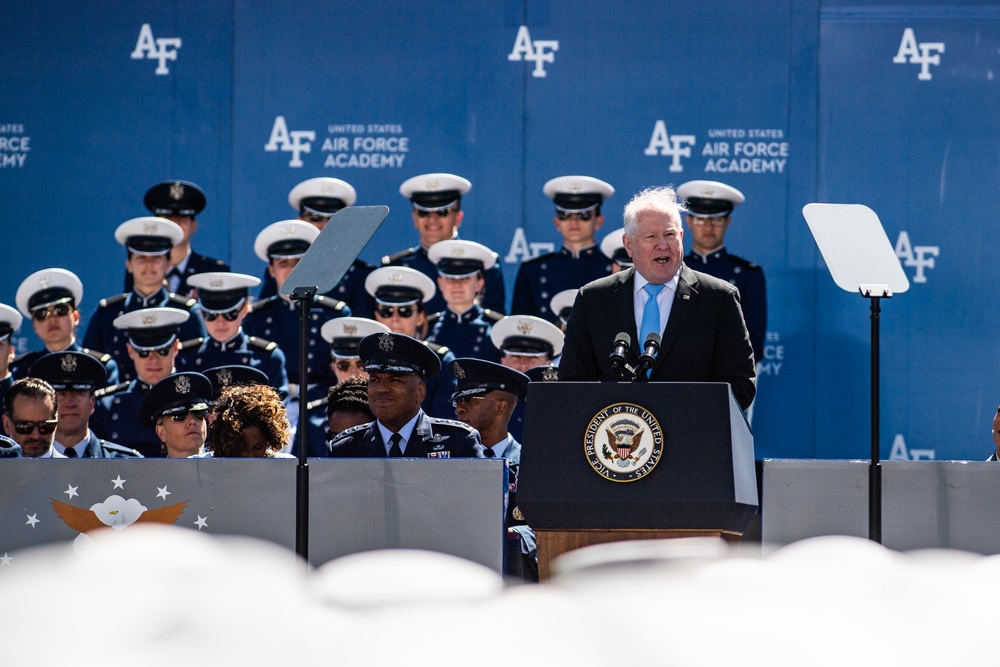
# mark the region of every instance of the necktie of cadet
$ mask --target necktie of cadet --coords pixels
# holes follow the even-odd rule
[[[72,448],[66,448],[64,452],[65,456],[69,458],[75,458],[78,456],[76,450]]]
[[[403,455],[400,445],[402,438],[399,433],[393,433],[390,439],[391,446],[389,452],[389,457],[402,457]]]
[[[486,447],[484,452],[484,456],[487,458],[494,458],[496,455],[494,451],[491,447]]]
[[[644,344],[647,337],[650,333],[661,333],[660,313],[656,297],[664,288],[664,284],[657,284],[647,283],[643,289],[647,292],[648,296],[643,312],[639,339],[640,345]]]

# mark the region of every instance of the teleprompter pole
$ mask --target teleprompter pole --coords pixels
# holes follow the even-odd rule
[[[871,318],[871,457],[869,469],[869,540],[882,544],[882,494],[880,456],[880,323],[881,298],[890,298],[892,294],[887,285],[862,285],[859,290],[863,296],[870,299]]]
[[[308,415],[307,404],[308,378],[308,351],[309,311],[318,287],[297,287],[288,297],[297,304],[300,325],[299,406],[296,439],[298,450],[298,461],[296,473],[296,552],[304,561],[308,563],[309,497],[309,472],[307,460],[309,446],[307,426]]]

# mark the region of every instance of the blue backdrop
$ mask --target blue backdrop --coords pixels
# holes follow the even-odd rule
[[[585,173],[612,182],[618,193],[605,205],[605,232],[621,225],[621,208],[641,187],[704,178],[726,181],[747,194],[726,237],[729,249],[765,267],[769,296],[769,329],[753,420],[758,456],[866,457],[869,446],[869,313],[868,302],[833,285],[800,212],[811,201],[864,203],[878,212],[912,287],[882,306],[883,457],[986,458],[992,447],[987,431],[1000,396],[992,337],[998,272],[990,260],[1000,232],[995,222],[1000,184],[1000,95],[1000,3],[892,4],[799,1],[758,4],[732,0],[611,2],[508,0],[494,3],[248,2],[3,2],[0,58],[0,221],[7,244],[0,300],[11,304],[22,277],[47,266],[64,266],[85,280],[84,316],[121,288],[124,256],[112,233],[123,220],[145,214],[140,198],[152,183],[173,178],[195,181],[209,194],[194,244],[199,251],[231,261],[234,270],[259,275],[263,267],[252,251],[252,240],[264,225],[293,216],[286,194],[299,180],[322,175],[340,177],[357,187],[359,204],[388,204],[391,216],[361,256],[370,261],[417,243],[406,202],[397,190],[403,179],[429,171],[450,171],[471,179],[462,234],[499,252],[510,294],[518,263],[558,243],[543,183],[558,174]],[[27,323],[17,341],[22,350],[38,345]]]

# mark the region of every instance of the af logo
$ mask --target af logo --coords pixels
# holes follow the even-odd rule
[[[912,246],[907,231],[900,231],[895,247],[895,254],[902,262],[904,266],[917,269],[913,279],[913,283],[927,283],[927,278],[923,270],[935,268],[935,258],[939,256],[939,246]]]
[[[165,62],[177,60],[177,49],[181,48],[182,42],[180,37],[155,38],[151,29],[151,25],[147,23],[142,25],[134,50],[130,55],[130,59],[150,59],[159,61],[155,71],[155,75],[168,75],[169,70]]]
[[[553,252],[555,247],[552,242],[529,242],[522,227],[518,227],[515,231],[512,241],[507,254],[504,258],[504,263],[518,263],[525,260],[534,258],[546,253]]]
[[[613,482],[632,482],[647,476],[657,464],[662,456],[663,436],[659,423],[651,413],[641,406],[630,403],[618,403],[607,407],[595,415],[587,427],[584,439],[584,451],[590,465],[599,475]]]
[[[903,434],[896,434],[890,451],[889,460],[935,460],[935,449],[919,449],[907,448]]]
[[[288,166],[300,169],[303,165],[301,153],[311,153],[311,142],[315,141],[316,135],[315,131],[309,131],[299,130],[289,131],[284,116],[276,116],[268,143],[264,146],[264,150],[270,152],[280,151],[293,153]]]
[[[673,172],[683,172],[683,167],[679,158],[691,156],[691,148],[695,143],[696,139],[695,135],[669,135],[664,120],[657,120],[649,143],[644,152],[648,156],[669,156],[673,159],[668,171]]]
[[[548,75],[544,68],[545,63],[554,63],[554,52],[558,51],[559,45],[558,40],[532,40],[527,26],[523,25],[519,29],[512,50],[508,55],[508,61],[532,61],[536,64],[531,75],[536,78],[543,78]]]
[[[940,54],[945,52],[945,44],[941,42],[925,42],[917,43],[913,29],[908,27],[904,31],[897,53],[893,58],[892,62],[896,64],[919,64],[921,68],[917,78],[922,81],[932,80],[932,75],[929,69],[931,65],[940,65]]]

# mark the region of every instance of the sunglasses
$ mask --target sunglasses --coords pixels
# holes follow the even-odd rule
[[[58,419],[51,419],[53,420],[39,421],[13,420],[14,429],[18,434],[25,435],[31,434],[36,427],[41,435],[51,435],[55,430],[58,423]]]
[[[708,218],[693,216],[688,216],[687,220],[689,225],[700,227],[704,226],[721,227],[726,224],[728,217],[726,216],[712,218]]]
[[[169,345],[167,346],[155,349],[156,354],[161,357],[167,357],[171,352],[171,348]],[[145,359],[151,355],[155,350],[135,349],[136,354],[141,358]]]
[[[446,217],[456,210],[449,207],[445,207],[443,208],[430,210],[414,209],[419,218],[426,218],[433,214],[440,218]]]
[[[410,318],[416,311],[413,305],[400,306],[396,307],[381,305],[376,308],[376,312],[381,318],[388,319],[393,317],[394,313],[398,314],[400,318]]]
[[[557,212],[557,216],[560,221],[564,221],[574,216],[575,216],[582,221],[589,221],[594,214],[595,210],[577,211],[567,211],[559,210]]]
[[[197,421],[201,421],[205,419],[207,414],[207,410],[203,409],[197,410],[190,410],[184,413],[172,414],[169,419],[176,423],[181,423],[187,420],[188,416],[193,416]]]
[[[202,313],[204,320],[209,322],[214,321],[221,316],[225,320],[231,322],[235,321],[238,317],[242,308],[236,308],[236,309],[222,313],[215,313],[203,311]]]
[[[490,400],[490,397],[480,396],[466,396],[453,400],[452,403],[453,407],[457,408],[461,405],[469,403],[476,400]]]
[[[33,311],[32,316],[33,320],[40,322],[44,321],[51,317],[63,317],[69,315],[73,309],[71,305],[67,303],[60,303]]]
[[[306,212],[308,213],[303,213],[301,217],[304,217],[307,222],[313,223],[328,222],[332,215],[327,215],[312,213]]]
[[[353,361],[347,360],[338,360],[335,364],[336,369],[342,372],[348,372],[352,366],[363,372],[365,369],[364,363],[359,359]]]

